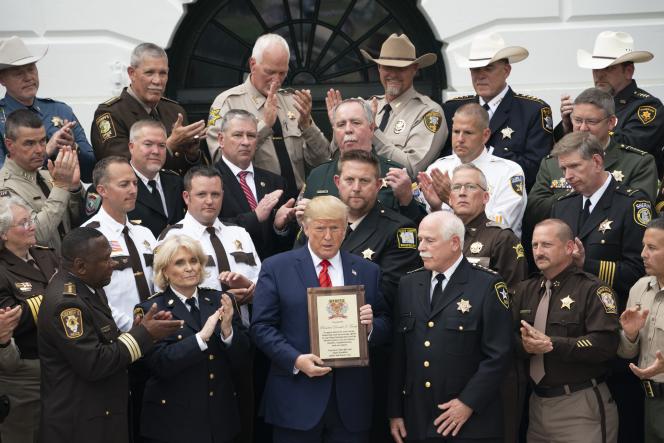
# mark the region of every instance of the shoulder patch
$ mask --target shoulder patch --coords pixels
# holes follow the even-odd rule
[[[102,199],[100,195],[94,192],[90,192],[86,195],[85,206],[85,212],[87,216],[91,216],[95,214],[98,210],[101,204]]]
[[[495,284],[494,289],[498,299],[501,304],[508,310],[510,306],[510,298],[506,283],[502,281]]]
[[[399,249],[413,249],[417,248],[417,232],[416,228],[400,228],[397,232],[397,240]]]
[[[103,102],[104,105],[109,106],[110,106],[121,100],[121,96],[115,96],[105,102]]]
[[[638,154],[642,156],[643,156],[649,153],[647,152],[629,145],[619,144],[619,148],[624,150],[630,152]]]
[[[63,325],[66,336],[70,339],[75,339],[81,337],[83,334],[83,326],[82,314],[79,308],[68,308],[61,311],[60,315],[61,321]]]
[[[633,213],[634,221],[638,224],[644,227],[652,220],[652,206],[650,202],[646,200],[637,200],[633,202]]]
[[[91,222],[86,225],[83,226],[86,227],[97,229],[100,227],[100,223],[98,221],[95,221]]]
[[[112,117],[110,113],[104,113],[95,119],[95,123],[97,126],[101,137],[103,141],[105,141],[116,137],[117,134]]]
[[[221,109],[219,108],[211,108],[210,111],[207,124],[209,126],[214,126],[216,122],[222,118],[221,113]]]
[[[509,179],[510,183],[510,185],[513,191],[520,196],[523,196],[524,192],[525,184],[525,177],[522,175],[514,175]]]
[[[167,226],[161,233],[158,239],[160,241],[164,239],[166,234],[171,230],[174,229],[180,229],[184,226],[181,224],[172,224],[174,225]]]
[[[515,250],[517,260],[525,258],[525,253],[523,245],[521,243],[517,243],[516,245],[511,248]]]
[[[542,104],[546,105],[546,102],[539,98],[534,96],[523,94],[518,93],[514,93],[514,96],[521,99],[525,99],[533,101]],[[550,109],[549,107],[549,111],[550,113]]]
[[[540,110],[541,116],[541,121],[543,129],[548,132],[551,133],[553,132],[553,124],[552,113],[551,108],[547,106],[548,107],[544,107]]]
[[[439,130],[442,124],[443,118],[440,112],[434,111],[429,111],[424,115],[422,120],[425,126],[430,132],[435,133]]]
[[[617,308],[614,295],[612,290],[607,286],[601,286],[596,292],[607,314],[617,314]]]
[[[653,106],[645,105],[639,107],[637,111],[637,115],[639,119],[644,125],[648,125],[650,123],[655,120],[657,111]]]

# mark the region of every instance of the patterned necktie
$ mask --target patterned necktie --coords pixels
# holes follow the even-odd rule
[[[381,121],[379,125],[379,129],[383,132],[387,126],[388,121],[390,117],[391,109],[392,109],[390,105],[391,104],[386,104],[383,109],[383,115]]]
[[[242,171],[238,173],[239,181],[241,187],[247,201],[251,210],[254,211],[257,205],[256,200],[247,182],[246,178],[249,173],[248,171]]]
[[[322,268],[318,277],[320,287],[332,287],[332,284],[330,276],[328,272],[328,267],[330,266],[330,262],[326,259],[323,259],[320,263],[321,268]]]
[[[139,254],[135,245],[135,244],[129,235],[128,227],[125,225],[122,231],[129,255],[130,262],[134,276],[140,300],[143,301],[150,297],[150,290],[144,274]]]
[[[549,304],[551,296],[551,281],[547,280],[545,283],[545,292],[540,301],[536,313],[533,327],[545,334],[548,314]],[[530,376],[537,385],[543,378],[545,374],[543,354],[535,354],[530,361]]]

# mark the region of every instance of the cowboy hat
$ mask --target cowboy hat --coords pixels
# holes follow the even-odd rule
[[[380,65],[398,67],[407,67],[416,63],[420,69],[431,65],[435,63],[437,59],[436,55],[432,53],[427,53],[416,59],[416,49],[409,39],[405,34],[399,35],[394,33],[383,43],[379,57],[376,59],[372,58],[369,53],[361,49],[360,50],[365,59],[372,61]]]
[[[596,38],[592,54],[582,49],[577,50],[577,63],[579,67],[590,69],[603,69],[610,66],[626,62],[632,62],[637,63],[650,61],[654,56],[651,52],[645,51],[634,51],[634,41],[631,35],[625,32],[603,31]]]
[[[0,70],[18,66],[21,66],[37,62],[39,60],[46,54],[48,48],[44,49],[43,53],[37,56],[33,55],[28,49],[23,40],[16,36],[13,36],[6,39],[0,40]]]
[[[529,53],[527,49],[519,46],[506,46],[503,38],[498,33],[487,34],[479,35],[474,38],[470,46],[469,56],[467,58],[455,53],[455,59],[458,66],[464,68],[475,68],[484,67],[498,60],[507,59],[510,64],[519,62],[528,57]]]

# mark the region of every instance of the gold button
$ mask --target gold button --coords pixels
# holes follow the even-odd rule
[[[458,329],[461,330],[463,330],[464,329],[462,325],[460,325]]]
[[[426,388],[430,388],[431,386],[431,384],[428,380],[426,383],[425,381],[425,386]]]
[[[210,354],[209,356],[209,360],[214,360],[214,355]]]
[[[214,395],[213,391],[210,391],[209,394],[210,398],[211,397]]]
[[[424,342],[424,346],[427,347],[431,346],[430,345],[430,340],[429,342],[428,340]]]
[[[605,240],[603,238],[601,241],[601,244],[605,244]]]
[[[429,321],[428,323],[428,327],[430,328],[434,327],[434,323],[433,321]]]
[[[176,152],[174,153],[175,157],[179,157],[180,155],[180,153],[178,152]]]
[[[430,365],[429,361],[424,361],[424,367],[427,367],[427,369]]]
[[[212,372],[211,374],[210,372],[209,377],[211,380],[214,379],[215,376]]]
[[[406,393],[406,391],[404,390],[402,390],[402,394],[405,395]]]
[[[180,340],[182,339],[182,335],[178,335],[177,337],[179,341]]]
[[[106,410],[108,411],[105,411],[105,415],[108,415],[106,416],[110,415],[110,411]]]

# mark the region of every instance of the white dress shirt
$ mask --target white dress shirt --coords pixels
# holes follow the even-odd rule
[[[160,180],[160,175],[158,172],[153,179],[156,183],[156,187],[162,203],[162,207],[166,216],[168,216],[168,211],[162,184]],[[132,165],[132,167],[139,180],[141,180],[150,193],[152,192],[151,186],[148,183],[149,179],[142,174]]]
[[[238,182],[240,183],[239,173],[245,171],[249,173],[246,176],[246,181],[257,203],[258,202],[258,198],[255,183],[255,178],[253,164],[251,162],[247,169],[242,169],[237,166],[226,159],[222,153],[222,159],[229,168]]]
[[[445,277],[441,285],[441,289],[443,292],[446,287],[452,276],[460,264],[463,258],[462,253],[457,260],[445,271],[442,273]],[[436,271],[432,271],[432,276],[430,288],[430,295],[429,299],[431,301],[435,287],[438,281],[437,276],[441,273]]]
[[[589,199],[591,203],[589,209],[589,213],[592,213],[597,203],[601,198],[610,184],[612,176],[610,173],[607,173],[607,177],[605,181],[602,186],[589,197],[583,196],[582,199],[582,209],[585,205],[587,200]]]
[[[509,90],[509,86],[506,84],[504,88],[498,95],[493,98],[488,102],[489,108],[487,111],[489,115],[489,119],[491,119],[495,113],[496,110],[502,101]],[[480,96],[479,101],[480,106],[484,107],[487,102]]]
[[[191,306],[187,302],[188,298],[183,295],[176,290],[171,286],[172,291],[180,300],[184,305],[189,312],[191,312]],[[205,351],[208,347],[206,341],[201,337],[200,332],[195,334],[196,339],[198,344],[201,351]],[[233,334],[232,327],[231,329],[231,333],[228,338],[224,338],[222,334],[218,334],[225,345],[230,346],[232,342]],[[190,297],[195,300],[195,304],[200,313],[200,304],[198,300],[198,293],[196,288],[194,294]],[[201,328],[206,324],[207,319],[200,318]]]
[[[340,252],[337,252],[335,256],[329,259],[328,260],[330,264],[328,267],[328,273],[331,280],[332,286],[344,286],[344,279],[342,261],[341,262]],[[318,257],[315,253],[311,248],[309,244],[307,244],[310,253],[315,267],[317,276],[319,276],[322,269],[323,269],[321,265],[322,259]]]

